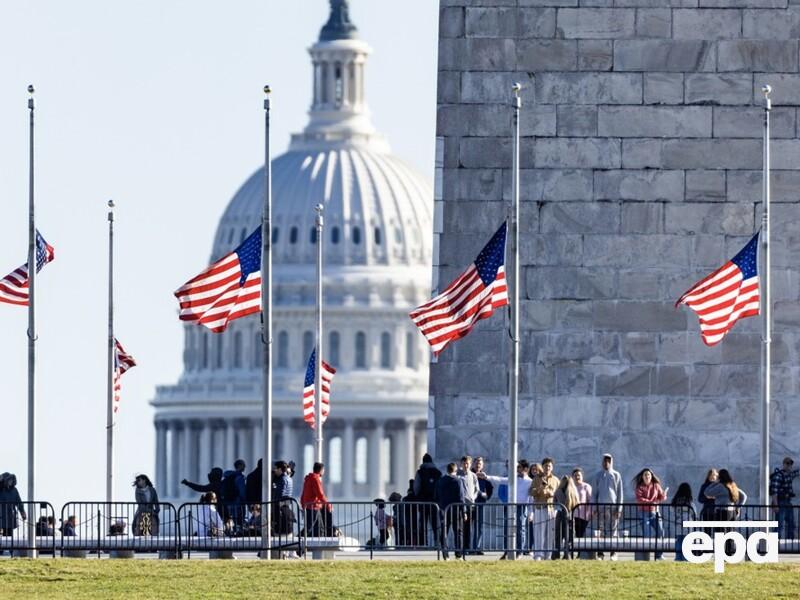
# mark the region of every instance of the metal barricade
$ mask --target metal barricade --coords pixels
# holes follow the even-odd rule
[[[731,508],[717,507],[709,518],[721,523],[730,522],[730,527],[719,526],[713,529],[704,529],[713,538],[713,533],[723,533],[729,531],[736,531],[743,535],[745,539],[757,531],[765,531],[778,534],[778,554],[800,554],[800,507],[789,505],[776,506],[756,505],[744,505]],[[761,527],[755,528],[742,526],[742,522],[752,522],[761,521],[775,522],[778,526],[765,529]]]
[[[440,533],[439,543],[446,559],[451,551],[459,558],[471,555],[501,552],[507,557],[530,555],[537,559],[550,559],[570,556],[570,538],[571,532],[570,513],[563,505],[556,503],[509,504],[492,502],[479,504],[451,504],[444,512],[444,526]]]
[[[438,533],[441,522],[440,512],[436,504],[427,502],[388,502],[332,502],[323,507],[309,507],[301,511],[306,548],[316,558],[331,558],[335,551],[369,551],[371,559],[374,552],[391,551],[426,551],[439,552]]]
[[[233,508],[219,509],[216,504],[198,503],[183,503],[178,510],[179,548],[190,558],[192,552],[209,552],[212,557],[231,557],[232,553],[253,552],[259,553],[265,550],[262,539],[263,523],[262,515],[269,510],[271,517],[271,540],[270,551],[275,552],[293,552],[302,553],[302,542],[299,505],[295,499],[287,498],[279,501],[237,506]]]
[[[49,502],[27,501],[18,503],[0,502],[0,553],[9,552],[12,556],[25,554],[36,549],[39,553],[50,554],[55,554],[55,512],[53,507]]]
[[[177,524],[177,513],[173,505],[168,503],[104,502],[68,502],[63,507],[61,512],[60,545],[61,555],[85,552],[100,554],[105,552],[115,556],[128,556],[133,553],[176,552],[178,547]]]
[[[664,504],[656,505],[591,503],[577,505],[572,511],[572,552],[586,558],[589,553],[601,555],[606,552],[613,553],[619,552],[654,553],[658,559],[665,551],[670,553],[679,551],[683,537],[692,530],[682,524],[687,521],[696,520],[696,514],[692,506]]]

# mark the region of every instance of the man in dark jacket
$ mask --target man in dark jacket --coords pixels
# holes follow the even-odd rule
[[[237,459],[234,463],[234,471],[225,471],[221,489],[221,496],[228,517],[233,519],[237,526],[241,526],[243,522],[245,513],[244,508],[244,504],[246,500],[246,479],[244,473],[246,466],[245,461],[241,459]]]
[[[186,479],[182,479],[181,483],[196,492],[203,494],[210,492],[214,493],[217,499],[216,508],[224,522],[227,518],[224,504],[222,501],[222,493],[221,493],[223,477],[223,469],[219,467],[213,467],[207,475],[208,484],[200,484],[191,482]]]
[[[260,504],[262,501],[262,468],[263,460],[259,459],[256,467],[252,472],[247,475],[245,483],[245,496],[247,504]]]
[[[450,462],[447,466],[447,473],[437,481],[434,496],[434,500],[444,515],[444,523],[440,529],[440,542],[443,559],[447,560],[449,556],[447,546],[447,539],[449,531],[453,531],[454,540],[456,544],[461,538],[461,524],[464,512],[456,509],[464,502],[464,491],[460,480],[457,475],[457,465]],[[456,558],[463,558],[462,553],[456,551]]]
[[[422,463],[416,473],[413,485],[413,490],[416,501],[422,503],[433,503],[437,483],[442,476],[441,471],[434,464],[430,455],[427,453],[423,455]],[[421,506],[419,512],[419,524],[418,529],[420,540],[424,546],[426,542],[427,523],[430,523],[432,534],[432,540],[438,540],[438,514],[432,506]]]

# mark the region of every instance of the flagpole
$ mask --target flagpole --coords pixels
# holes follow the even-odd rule
[[[770,246],[770,224],[769,220],[770,202],[770,136],[771,86],[765,85],[762,89],[764,96],[763,175],[763,204],[761,234],[761,250],[763,254],[763,269],[761,279],[762,290],[763,326],[761,431],[761,449],[759,479],[760,505],[765,506],[769,505],[769,469],[771,372],[771,309],[770,284],[771,267]]]
[[[106,458],[106,501],[110,503],[113,499],[114,455],[114,415],[113,411],[115,362],[114,357],[115,347],[114,324],[114,295],[113,291],[114,263],[114,247],[113,242],[114,214],[113,210],[115,205],[113,199],[107,202],[109,208],[108,217],[108,242],[109,246],[108,261],[108,329],[107,352],[107,414],[106,435],[107,439]]]
[[[316,219],[317,249],[316,274],[316,324],[315,369],[315,462],[323,462],[323,433],[322,410],[322,387],[321,373],[323,348],[322,327],[322,285],[323,235],[323,212],[324,208],[322,204],[318,204],[315,208],[317,214]]]
[[[34,184],[34,116],[35,104],[33,95],[35,90],[33,85],[29,85],[27,89],[30,95],[28,105],[30,121],[29,130],[29,229],[28,262],[27,266],[29,291],[28,314],[28,425],[28,464],[27,499],[30,503],[35,500],[35,406],[36,402],[35,375],[36,348],[35,305],[35,286],[37,271],[36,232],[35,219]],[[30,556],[35,558],[36,554],[35,520],[34,515],[28,514],[28,542],[31,549]]]
[[[272,199],[271,176],[270,135],[271,90],[268,85],[264,87],[265,135],[264,193],[262,219],[261,288],[261,309],[263,356],[263,427],[262,502],[266,503],[271,500],[272,476],[272,382],[271,359],[272,331],[272,288],[271,208]],[[262,505],[262,550],[260,558],[270,560],[272,542],[270,505]]]
[[[521,85],[515,82],[513,89],[514,101],[513,105],[512,202],[510,224],[511,253],[513,257],[512,273],[511,322],[511,335],[512,349],[509,379],[509,394],[510,398],[509,415],[509,463],[508,467],[509,487],[509,504],[515,503],[517,496],[517,480],[516,471],[518,448],[519,376],[519,234],[519,151],[520,147],[519,136],[519,122],[521,106]],[[510,516],[509,538],[511,552],[507,555],[508,559],[516,559],[516,530],[515,521],[517,517],[515,509]]]

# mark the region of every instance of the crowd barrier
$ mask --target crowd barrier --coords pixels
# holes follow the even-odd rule
[[[767,521],[776,522],[778,526],[768,530],[778,534],[779,539],[778,550],[780,554],[800,554],[800,507],[796,506],[786,507],[776,507],[761,505],[744,505],[732,510],[717,510],[712,513],[702,513],[701,520],[730,521],[730,527],[726,529],[737,531],[747,538],[756,531],[764,531],[764,528],[750,528],[737,525],[737,523],[757,521]],[[713,534],[712,530],[707,530],[707,533]],[[716,529],[717,533],[725,530]]]
[[[8,552],[12,555],[22,555],[34,550],[44,554],[54,554],[56,547],[56,530],[58,525],[55,521],[55,512],[53,507],[49,502],[28,502],[12,503],[4,502],[0,503],[0,553]]]
[[[263,516],[269,510],[271,517],[271,532],[269,548],[272,552],[292,552],[302,553],[304,539],[301,535],[300,510],[296,500],[288,498],[280,501],[230,507],[219,504],[187,503],[181,505],[178,510],[178,548],[190,557],[192,552],[209,552],[218,557],[227,556],[234,552],[262,552],[266,547],[262,535],[264,531],[263,524]]]
[[[328,555],[335,550],[348,551],[369,551],[371,558],[376,551],[394,550],[399,551],[435,551],[439,549],[436,533],[441,518],[438,506],[432,502],[332,502],[327,505],[306,509],[301,512],[303,534],[305,539],[306,549],[320,555]]]
[[[665,552],[676,552],[676,546],[691,529],[684,528],[683,522],[696,520],[696,514],[691,506],[673,506],[669,504],[651,505],[643,505],[631,503],[621,504],[578,504],[572,511],[572,553],[588,552],[593,553],[616,552],[654,552],[659,555]]]
[[[102,552],[128,556],[132,553],[140,553],[177,552],[178,538],[175,526],[177,513],[175,507],[168,503],[139,504],[134,502],[68,502],[63,507],[61,513],[62,528],[60,543],[61,555],[76,555],[83,552],[97,553],[99,557]]]
[[[517,556],[530,555],[542,559],[559,558],[570,554],[570,513],[563,504],[553,503],[504,504],[495,503],[477,504],[452,504],[444,512],[444,526],[440,534],[440,543],[444,552],[454,551],[458,557],[489,552],[500,552]]]
[[[800,554],[800,506],[782,508],[754,505],[697,513],[689,506],[621,504],[580,504],[569,510],[561,504],[453,504],[443,511],[435,504],[423,502],[337,502],[303,510],[295,499],[284,500],[234,508],[193,503],[183,504],[177,509],[170,503],[142,504],[131,502],[68,502],[61,510],[59,523],[53,506],[47,502],[0,503],[0,553],[22,556],[36,550],[42,555],[83,556],[90,554],[129,557],[139,553],[157,553],[163,557],[191,556],[192,552],[207,552],[212,558],[263,550],[261,516],[270,510],[272,525],[270,551],[272,557],[307,556],[330,558],[335,552],[366,551],[372,558],[376,552],[419,551],[466,556],[485,553],[528,555],[540,558],[590,557],[605,552],[678,553],[684,536],[695,530],[683,524],[689,521],[724,521],[731,524],[706,532],[737,530],[746,538],[757,529],[744,528],[744,521],[778,521],[779,549],[780,554]]]

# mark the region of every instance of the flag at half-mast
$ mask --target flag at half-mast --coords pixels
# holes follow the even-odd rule
[[[128,370],[137,364],[131,355],[126,352],[118,340],[115,337],[114,359],[113,394],[113,409],[114,413],[118,412],[121,398],[121,376]]]
[[[496,309],[508,305],[508,290],[504,269],[507,223],[503,224],[479,254],[474,262],[440,294],[410,313],[411,319],[420,330],[431,346],[433,352],[436,356],[451,342],[467,335],[478,321],[490,317]]]
[[[24,306],[28,306],[29,296],[29,289],[28,264],[26,263],[9,274],[0,280],[0,302]],[[54,260],[55,257],[54,248],[46,242],[40,232],[36,230],[36,273],[40,272],[44,265]]]
[[[259,227],[236,248],[178,289],[174,294],[180,303],[180,320],[198,323],[217,333],[225,330],[230,321],[261,311],[261,258],[262,242],[261,227]]]
[[[316,362],[316,349],[314,349],[310,355],[304,381],[303,398],[303,415],[304,421],[314,428],[315,424],[315,384]],[[324,425],[330,411],[330,393],[332,380],[337,370],[324,361],[321,361],[321,420]]]
[[[758,246],[759,234],[756,234],[734,258],[712,273],[698,282],[680,297],[675,306],[685,304],[698,314],[703,342],[709,346],[718,344],[739,319],[758,315],[760,311],[760,298],[758,268]]]

